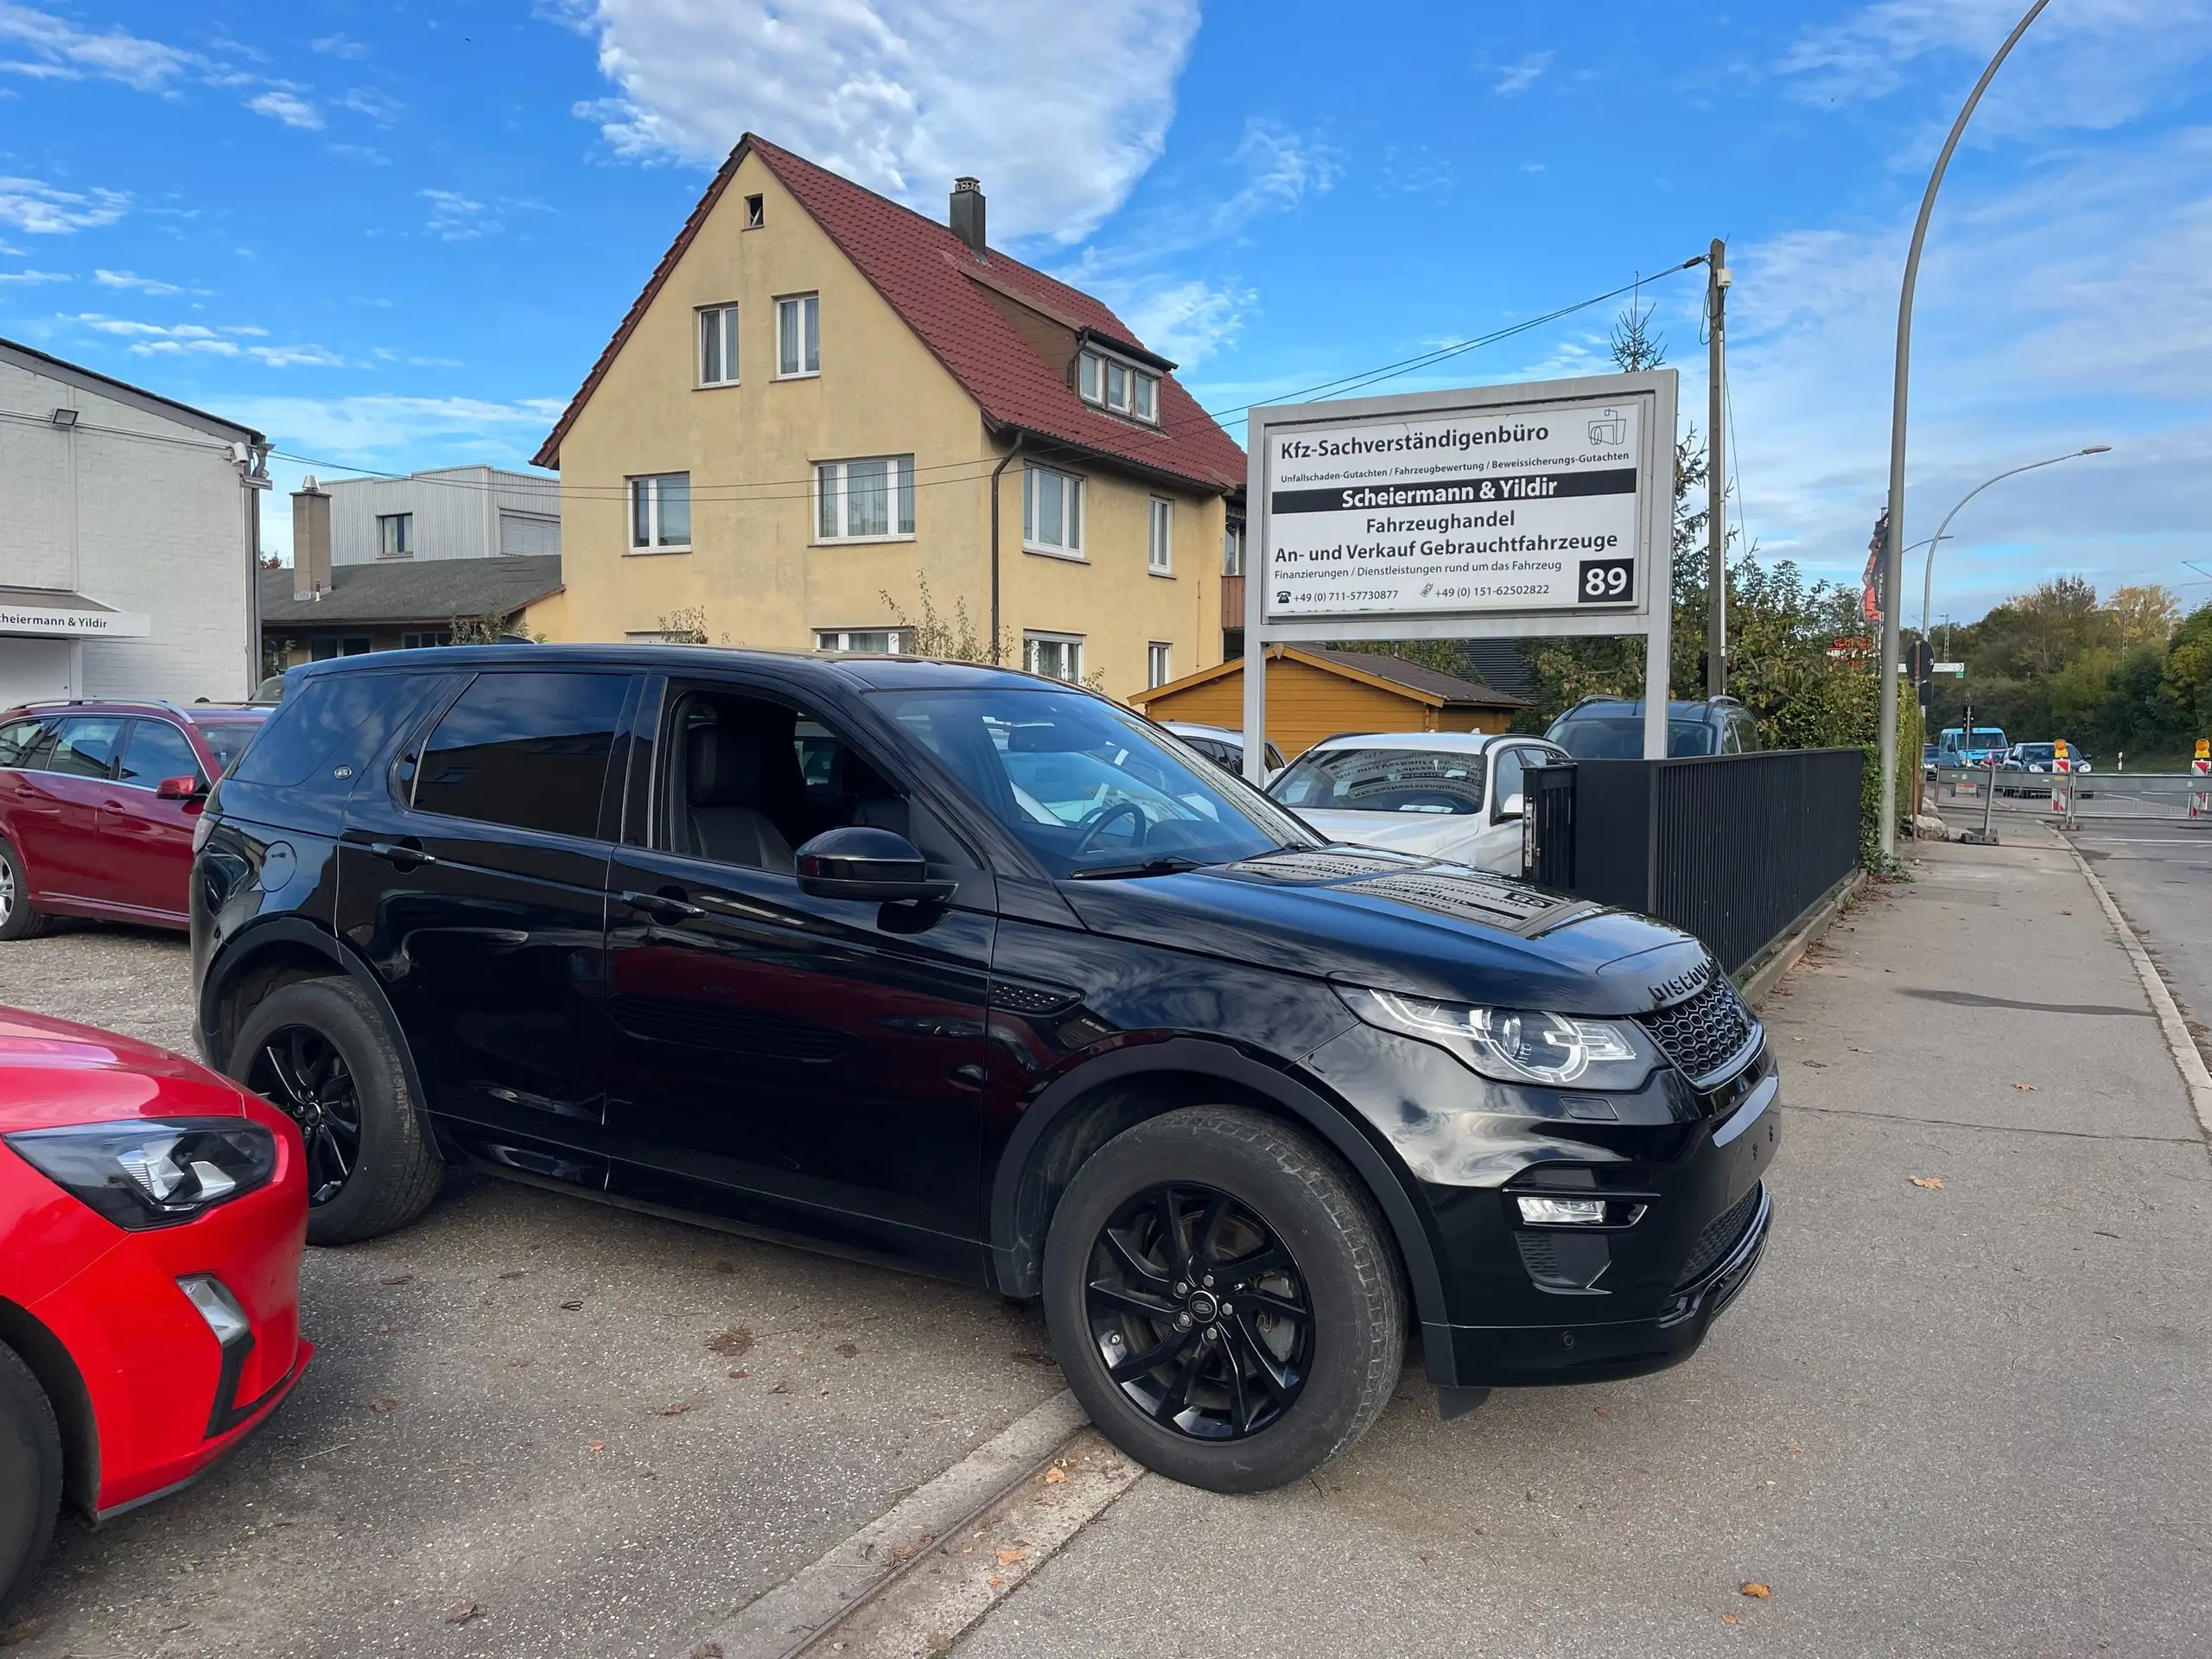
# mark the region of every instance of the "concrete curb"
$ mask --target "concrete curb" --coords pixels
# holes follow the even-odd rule
[[[1763,1001],[1777,983],[1840,915],[1847,903],[1863,889],[1870,876],[1862,868],[1840,880],[1797,918],[1783,938],[1756,959],[1738,988],[1744,1000],[1755,1007]]]

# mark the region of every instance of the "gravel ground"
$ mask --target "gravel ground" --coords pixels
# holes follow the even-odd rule
[[[189,1491],[92,1535],[66,1522],[41,1585],[13,1617],[24,1659],[205,1655],[679,1655],[709,1629],[1058,1389],[1035,1313],[992,1295],[752,1242],[496,1181],[461,1179],[414,1228],[364,1246],[309,1252],[303,1274],[304,1327],[320,1350],[290,1402],[237,1457]],[[190,1052],[188,962],[179,936],[87,926],[0,948],[0,1002],[101,1025]]]

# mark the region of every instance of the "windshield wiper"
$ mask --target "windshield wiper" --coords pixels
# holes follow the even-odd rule
[[[1172,874],[1204,868],[1201,861],[1178,855],[1162,855],[1139,861],[1090,867],[1071,872],[1070,879],[1083,880],[1113,880]]]

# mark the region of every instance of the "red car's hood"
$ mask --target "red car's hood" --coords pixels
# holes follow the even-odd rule
[[[235,1084],[196,1063],[136,1039],[18,1010],[0,1007],[0,1130],[144,1116],[241,1115],[242,1093]]]

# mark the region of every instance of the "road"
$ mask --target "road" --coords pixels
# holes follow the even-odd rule
[[[2202,1046],[2212,1052],[2212,821],[2137,823],[2084,819],[2070,838],[2101,877],[2161,968]]]

